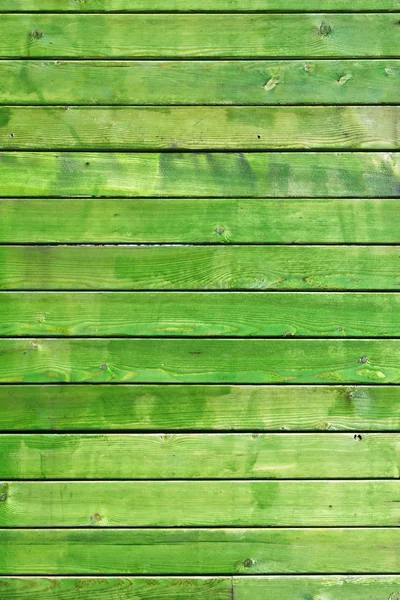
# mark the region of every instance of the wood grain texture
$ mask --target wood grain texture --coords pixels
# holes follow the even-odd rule
[[[400,148],[400,106],[355,107],[196,107],[71,107],[67,110],[63,107],[0,107],[0,148],[23,150],[135,150],[239,150],[332,149],[376,149],[387,150]]]
[[[77,599],[96,600],[103,595],[111,600],[134,600],[139,596],[141,600],[187,600],[188,596],[195,600],[231,600],[233,591],[237,600],[265,600],[267,594],[273,594],[283,600],[309,600],[310,596],[323,593],[326,600],[357,600],[365,594],[372,594],[373,600],[395,600],[400,586],[400,577],[387,575],[347,576],[276,576],[235,576],[233,580],[221,577],[193,577],[189,578],[179,577],[91,577],[0,577],[0,591],[6,595],[7,600],[16,600],[28,598],[32,600],[73,600]]]
[[[116,105],[145,105],[252,104],[257,105],[312,104],[372,104],[397,103],[400,78],[400,62],[396,60],[317,60],[193,61],[77,61],[69,60],[43,61],[31,59],[27,60],[0,60],[0,104],[58,105]]]
[[[377,384],[400,383],[400,340],[329,340],[307,339],[303,340],[184,339],[143,338],[121,339],[53,339],[49,338],[25,339],[0,339],[0,383],[130,383],[320,383],[372,383]]]
[[[355,0],[349,4],[348,0],[292,0],[266,0],[129,0],[0,0],[0,12],[23,12],[27,11],[42,12],[106,12],[110,11],[129,12],[141,12],[145,11],[154,12],[160,11],[167,12],[204,12],[243,11],[247,12],[256,11],[264,12],[271,11],[289,11],[314,12],[318,10],[355,12],[362,11],[399,11],[399,0]]]
[[[399,259],[399,250],[396,246],[187,246],[11,246],[0,246],[0,290],[179,290],[339,290],[388,290],[398,291],[400,282]]]
[[[226,481],[100,482],[13,482],[0,484],[0,527],[205,527],[274,527],[392,526],[397,527],[400,519],[400,481],[365,481],[331,481],[327,482],[305,481]]]
[[[141,574],[173,575],[186,574],[298,574],[302,573],[327,574],[365,574],[378,572],[392,574],[400,569],[400,532],[398,528],[280,529],[207,529],[159,530],[149,529],[45,530],[0,530],[0,541],[3,549],[0,555],[0,573],[5,575],[54,574],[126,574],[130,575]]]
[[[52,197],[56,196],[125,197],[214,197],[218,198],[253,197],[297,198],[311,197],[398,198],[400,188],[400,160],[397,153],[363,152],[316,152],[190,153],[168,152],[156,153],[19,152],[13,151],[0,153],[1,197]]]
[[[98,600],[105,597],[109,600],[164,600],[185,600],[189,597],[194,600],[231,600],[232,594],[232,584],[230,578],[214,578],[198,577],[194,578],[146,577],[135,578],[131,577],[82,578],[64,577],[42,577],[38,578],[30,577],[1,577],[0,582],[0,592],[9,600],[18,600],[22,599],[37,600],[55,599],[60,600]],[[384,589],[390,589],[389,584]],[[391,588],[395,585],[394,579]]]
[[[161,385],[73,385],[0,385],[0,431],[81,431],[85,430],[122,431],[260,431],[400,431],[400,386],[295,386]]]
[[[98,337],[110,336],[159,337],[335,337],[400,337],[400,293],[304,293],[300,292],[264,293],[196,293],[128,292],[124,293],[106,292],[0,292],[0,336],[32,336],[59,337],[63,336]]]
[[[355,199],[351,201],[340,199],[303,199],[299,200],[283,199],[232,199],[228,200],[196,199],[90,199],[0,199],[0,243],[152,243],[275,244],[334,244],[351,243],[368,244],[394,244],[398,242],[398,232],[400,225],[400,201],[395,199]]]
[[[373,14],[257,14],[135,14],[108,14],[26,14],[3,14],[0,23],[0,58],[75,58],[234,58],[297,58],[302,57],[399,58],[400,30],[396,14],[381,13]]]
[[[399,240],[400,218],[400,201],[395,199],[356,199],[352,200],[334,199],[297,199],[229,199],[109,199],[0,199],[0,243],[159,243],[266,244],[341,244],[345,243],[372,244],[397,244]]]
[[[301,479],[399,479],[400,437],[397,433],[336,433],[204,434],[107,434],[103,432],[98,434],[0,434],[0,447],[2,459],[0,466],[1,480],[30,479],[88,480],[119,479]]]
[[[278,598],[282,600],[306,600],[321,597],[325,600],[357,600],[361,597],[377,600],[398,600],[400,587],[400,578],[395,576],[330,576],[326,577],[316,576],[294,576],[284,577],[280,576],[262,577],[234,577],[233,584],[236,600],[264,600],[268,598]]]

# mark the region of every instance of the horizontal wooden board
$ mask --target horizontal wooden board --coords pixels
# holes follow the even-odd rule
[[[304,293],[300,292],[264,293],[212,293],[180,292],[167,294],[160,292],[128,292],[124,293],[106,292],[0,292],[0,336],[56,336],[102,337],[106,336],[163,337],[319,337],[400,337],[400,293]]]
[[[399,58],[400,31],[397,14],[328,14],[318,13],[314,14],[199,14],[135,14],[84,15],[64,14],[3,14],[0,23],[0,58],[44,58],[48,57],[69,58],[242,58],[357,57]]]
[[[307,573],[322,574],[371,573],[392,574],[400,569],[400,528],[318,529],[160,529],[127,529],[67,530],[63,529],[39,530],[0,530],[0,541],[2,548],[0,555],[0,573],[8,575],[32,574],[129,574],[172,574],[272,574]]]
[[[104,339],[52,339],[46,338],[26,339],[0,339],[0,383],[100,383],[107,382],[122,383],[304,383],[366,383],[383,384],[400,382],[400,340],[352,340],[284,339],[257,340],[235,339],[166,339],[160,338]]]
[[[313,197],[398,198],[400,188],[400,160],[397,153],[365,152],[294,152],[210,153],[206,152],[190,153],[169,152],[157,153],[18,152],[18,150],[0,153],[1,197],[52,197],[56,196],[127,197],[239,197]]]
[[[0,104],[58,105],[81,104],[126,105],[243,104],[265,105],[328,104],[374,104],[397,103],[400,73],[400,62],[396,60],[343,60],[223,61],[83,61],[44,61],[30,60],[0,60]]]
[[[394,246],[198,246],[34,246],[2,245],[0,249],[0,289],[5,290],[226,290],[387,290],[398,291],[400,282],[399,259],[399,248]]]
[[[399,0],[355,0],[351,3],[347,0],[283,0],[145,0],[0,0],[0,11],[7,12],[23,12],[27,11],[42,12],[48,11],[55,12],[106,12],[110,11],[131,12],[153,11],[174,12],[247,11],[245,12],[258,11],[262,12],[271,11],[292,11],[313,12],[317,10],[354,12],[363,11],[399,11]]]
[[[387,575],[347,576],[276,576],[235,576],[233,581],[226,577],[138,577],[67,577],[0,577],[0,590],[8,600],[26,599],[35,600],[73,600],[77,599],[98,600],[99,594],[113,600],[134,600],[139,596],[141,600],[157,600],[161,597],[166,600],[187,600],[188,596],[196,600],[231,600],[233,592],[237,600],[263,600],[271,594],[282,600],[302,600],[323,593],[326,600],[357,600],[367,594],[372,594],[373,600],[395,600],[400,586],[400,577]]]
[[[326,577],[316,576],[275,576],[265,577],[261,576],[251,577],[234,577],[233,586],[236,600],[266,600],[266,598],[278,598],[282,600],[304,600],[321,597],[325,600],[359,600],[359,598],[368,598],[376,600],[395,600],[399,597],[400,583],[400,577],[394,576],[330,576]],[[62,584],[58,584],[58,579],[55,584],[56,591]],[[45,585],[41,586],[46,589]]]
[[[23,150],[134,150],[246,150],[325,149],[400,149],[400,106],[356,107],[159,107],[72,107],[7,107],[0,107],[0,148]]]
[[[98,479],[276,479],[373,479],[378,478],[399,479],[400,437],[397,433],[336,433],[204,434],[107,434],[103,432],[98,434],[0,434],[0,447],[2,459],[0,466],[0,478],[4,480],[27,479],[79,479],[83,480]]]
[[[158,577],[98,577],[92,578],[54,577],[0,577],[0,591],[7,600],[18,600],[26,598],[30,600],[97,600],[102,597],[112,600],[154,600],[187,600],[189,596],[194,600],[232,600],[232,583],[230,578],[217,577],[213,578],[199,577],[182,578]],[[397,583],[397,578],[393,578],[385,584],[378,585],[381,578],[377,579],[374,589],[392,590]]]
[[[400,199],[356,199],[352,200],[334,199],[240,199],[95,199],[29,199],[0,199],[0,243],[82,243],[155,243],[270,244],[340,244],[344,243],[371,244],[395,244],[399,243],[400,215]]]
[[[376,481],[331,481],[327,482],[305,481],[224,481],[100,482],[15,482],[0,484],[0,527],[198,527],[232,527],[280,527],[397,526],[400,519],[400,481]]]
[[[0,431],[72,431],[76,430],[135,431],[255,431],[400,431],[400,386],[299,386],[157,385],[104,385],[0,385]]]

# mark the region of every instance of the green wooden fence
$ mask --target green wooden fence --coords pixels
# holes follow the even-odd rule
[[[0,0],[0,600],[99,600],[270,600],[397,600],[400,596],[400,249],[400,1],[393,0]]]

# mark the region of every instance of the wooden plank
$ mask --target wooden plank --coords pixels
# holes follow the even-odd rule
[[[130,339],[111,338],[105,339],[25,339],[0,339],[0,383],[101,383],[105,382],[124,383],[290,383],[372,383],[377,384],[400,383],[400,340],[343,340],[293,339],[289,340],[195,339],[134,338]]]
[[[88,578],[60,577],[1,577],[0,582],[0,592],[9,600],[25,599],[34,600],[68,600],[98,600],[101,596],[116,600],[160,600],[186,600],[190,597],[196,600],[231,600],[232,594],[232,586],[230,578],[217,577],[213,578],[199,577],[182,578],[158,577],[103,577]],[[392,587],[396,584],[393,579]]]
[[[58,337],[62,336],[99,337],[109,336],[160,337],[325,337],[341,338],[350,337],[400,337],[400,293],[321,293],[283,292],[279,295],[274,293],[187,293],[135,292],[130,293],[98,292],[0,292],[0,336],[33,336]]]
[[[0,434],[0,447],[2,459],[0,466],[0,477],[4,480],[27,479],[79,479],[83,480],[98,479],[249,479],[353,479],[378,478],[399,479],[400,439],[397,433],[328,433],[212,434],[107,434],[103,432],[99,434]]]
[[[205,527],[272,527],[397,526],[400,519],[400,481],[373,481],[332,481],[326,482],[302,481],[205,481],[119,482],[115,481],[89,482],[13,482],[0,484],[0,527]]]
[[[235,577],[233,584],[236,600],[264,600],[268,598],[278,598],[282,600],[303,600],[322,597],[326,600],[358,600],[362,597],[377,600],[394,600],[398,597],[400,586],[400,578],[396,576],[381,576],[372,575],[368,576],[330,576],[326,577],[316,576],[291,576],[287,577],[281,576]]]
[[[92,386],[82,385],[0,385],[0,431],[77,431],[90,430],[117,431],[271,431],[400,431],[400,386],[294,386],[162,385],[103,385]]]
[[[243,11],[247,12],[288,11],[315,12],[315,10],[356,12],[361,11],[399,11],[399,5],[398,0],[355,0],[350,3],[346,0],[293,0],[243,0],[109,0],[0,0],[0,12],[23,12],[27,11],[40,12],[107,12],[111,11],[126,12],[141,12],[145,11],[154,12],[158,11],[169,12],[220,12],[224,11],[239,12]]]
[[[400,31],[397,15],[385,13],[369,14],[256,14],[111,14],[107,15],[97,14],[3,14],[0,23],[0,58],[69,58],[242,58],[297,58],[302,57],[399,58]]]
[[[196,107],[72,107],[67,110],[63,107],[0,107],[0,148],[22,150],[130,150],[237,150],[334,149],[380,149],[387,150],[400,148],[400,106],[355,107]]]
[[[0,530],[0,539],[2,550],[0,557],[0,573],[6,575],[51,574],[126,574],[130,575],[141,574],[173,575],[184,574],[268,574],[309,573],[322,574],[371,573],[390,574],[400,570],[400,528],[358,528],[318,529],[165,529],[157,530],[151,529],[43,530]]]
[[[0,577],[0,589],[8,600],[26,599],[35,600],[43,600],[54,599],[59,600],[74,599],[97,600],[101,594],[121,600],[133,600],[139,597],[143,600],[157,600],[161,597],[166,600],[187,600],[188,596],[197,600],[231,600],[232,594],[230,578],[184,577],[92,577],[14,577]],[[234,592],[236,600],[263,600],[273,594],[283,600],[300,600],[323,593],[326,600],[357,600],[367,594],[372,594],[373,600],[396,600],[400,584],[400,577],[387,575],[347,576],[276,576],[235,576],[233,583]]]
[[[400,72],[400,62],[396,60],[349,60],[219,61],[60,61],[29,60],[0,60],[0,104],[58,105],[81,104],[124,105],[245,104],[263,105],[306,104],[374,104],[397,103]]]
[[[329,197],[379,198],[398,197],[400,186],[400,160],[397,153],[361,152],[297,152],[209,153],[205,152],[193,153],[166,152],[162,153],[135,153],[35,152],[23,152],[11,151],[0,154],[1,197],[99,196],[104,197],[223,197],[272,197],[276,198]]]
[[[284,244],[397,244],[399,240],[400,218],[400,201],[395,199],[355,199],[351,201],[340,199],[218,199],[95,199],[29,199],[0,199],[0,243],[88,243],[141,243]]]
[[[176,246],[13,246],[2,245],[0,249],[0,289],[5,290],[244,290],[389,290],[398,291],[400,282],[398,247],[394,246]]]

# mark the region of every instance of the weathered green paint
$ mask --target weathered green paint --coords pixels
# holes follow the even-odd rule
[[[105,578],[43,577],[38,578],[30,577],[1,577],[0,582],[0,593],[4,594],[7,600],[19,600],[23,599],[36,600],[98,600],[102,596],[110,600],[160,600],[186,600],[190,598],[196,600],[232,600],[232,583],[231,578],[222,578],[192,577],[188,578],[154,577],[109,577]],[[387,585],[385,589],[392,589],[396,581],[394,577],[391,586]]]
[[[322,598],[326,600],[358,600],[362,598],[369,598],[375,600],[398,600],[400,592],[400,578],[395,576],[372,576],[330,576],[326,577],[316,576],[290,576],[286,577],[282,576],[234,577],[233,586],[236,600],[266,600],[266,598],[279,598],[279,600],[311,600],[311,598]]]
[[[316,10],[357,12],[362,11],[398,11],[400,7],[398,0],[354,0],[350,4],[348,0],[279,0],[128,0],[0,0],[0,11],[7,12],[23,12],[27,11],[42,12],[106,12],[110,11],[129,12],[141,12],[145,11],[154,12],[160,11],[167,12],[206,12],[243,11],[247,12],[256,11],[264,12],[269,11],[294,11],[315,12]]]
[[[231,600],[233,592],[237,600],[265,600],[267,594],[278,597],[282,600],[309,600],[312,595],[324,594],[325,600],[358,600],[366,594],[372,594],[373,600],[397,600],[400,587],[400,577],[387,575],[347,576],[276,576],[269,576],[213,577],[138,577],[84,577],[0,577],[0,592],[4,593],[8,600],[18,600],[27,598],[31,600],[76,600],[98,600],[99,595],[105,595],[111,600],[135,600],[139,597],[143,600],[157,600],[161,597],[166,600],[187,600],[188,596],[196,600]]]
[[[0,339],[0,383],[101,383],[105,382],[166,383],[338,383],[373,383],[377,384],[400,383],[400,340],[303,340],[179,339],[55,339],[34,339]]]
[[[400,519],[400,481],[365,481],[268,481],[163,481],[121,482],[111,481],[93,482],[13,482],[0,484],[0,527],[221,527],[269,527],[274,526],[287,527],[382,526],[397,526]]]
[[[155,529],[40,530],[21,529],[17,530],[0,530],[0,542],[3,550],[0,554],[0,574],[32,574],[155,574],[159,575],[200,574],[235,574],[342,573],[392,573],[400,570],[400,528],[278,529]]]
[[[72,431],[76,430],[133,431],[254,431],[400,431],[400,386],[302,386],[184,385],[111,385],[107,384],[91,386],[90,385],[0,385],[0,431]]]
[[[373,198],[398,197],[400,186],[400,160],[397,152],[312,152],[192,153],[167,152],[159,153],[15,152],[11,151],[0,154],[1,197],[19,196],[24,197],[36,196],[47,197],[61,196],[118,197],[213,197],[217,198],[238,197],[318,197],[369,197]]]
[[[389,290],[398,291],[400,282],[399,259],[399,250],[396,246],[212,246],[31,246],[0,246],[0,290],[229,290],[312,290],[316,291],[365,290]]]
[[[140,58],[316,58],[321,57],[376,58],[399,58],[400,31],[397,14],[383,13],[372,14],[319,13],[315,14],[182,14],[89,14],[85,15],[69,14],[2,14],[0,22],[0,58],[8,58]]]
[[[148,337],[266,337],[400,337],[400,293],[315,293],[287,292],[279,294],[273,293],[195,293],[129,292],[125,293],[105,292],[0,292],[0,336],[89,337],[119,336]]]
[[[400,199],[355,199],[351,201],[339,199],[233,199],[108,199],[27,199],[0,199],[0,243],[89,243],[171,243],[252,244],[341,244],[345,243],[372,244],[396,244],[399,240],[398,232],[400,228]]]
[[[0,466],[1,480],[30,479],[48,480],[137,479],[306,479],[399,479],[400,441],[399,433],[258,433],[214,434],[210,433],[110,434],[102,432],[97,434],[0,434],[0,448],[2,459]]]
[[[400,106],[360,107],[198,107],[70,107],[0,107],[0,148],[26,150],[38,149],[109,150],[216,150],[333,149],[400,149]]]
[[[78,61],[68,60],[42,61],[30,60],[0,60],[0,104],[44,105],[51,104],[68,105],[119,104],[124,105],[247,104],[263,105],[298,104],[364,104],[397,103],[400,80],[400,61],[391,59],[383,60],[316,60],[192,61]]]

